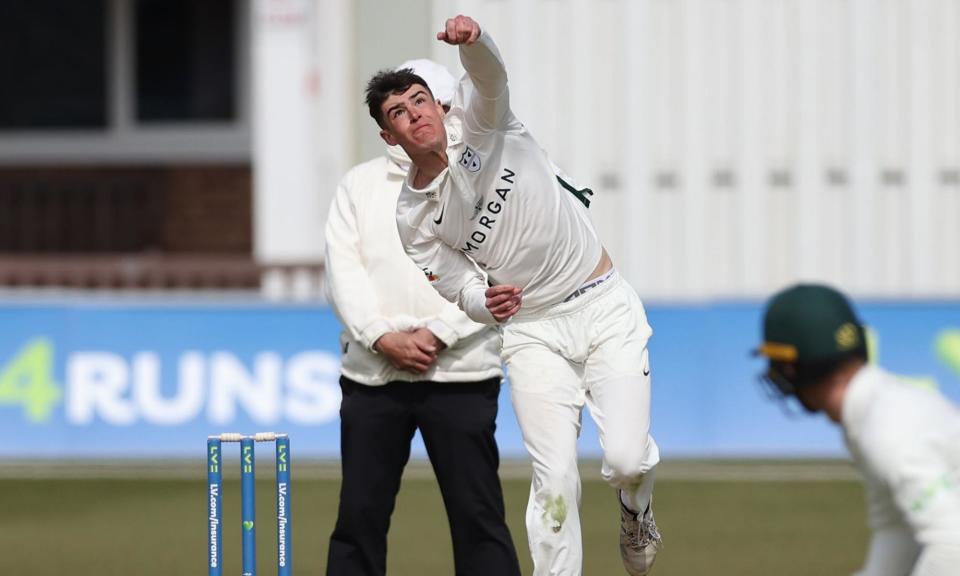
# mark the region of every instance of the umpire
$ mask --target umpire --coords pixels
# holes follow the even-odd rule
[[[343,177],[333,201],[326,229],[327,295],[344,328],[341,337],[342,363],[341,446],[342,482],[337,523],[330,540],[327,576],[377,576],[386,574],[387,533],[414,432],[419,429],[438,480],[450,526],[457,575],[520,576],[517,557],[504,516],[504,504],[498,475],[499,455],[494,435],[502,370],[499,354],[500,340],[497,330],[474,322],[433,290],[424,274],[404,253],[396,228],[395,207],[410,160],[399,147],[391,147],[387,155],[356,166]],[[412,69],[427,82],[434,99],[447,107],[454,96],[455,80],[445,68],[428,60],[414,60],[399,67]]]

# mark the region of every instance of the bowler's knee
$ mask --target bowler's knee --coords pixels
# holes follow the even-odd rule
[[[649,471],[656,463],[655,459],[651,458],[647,447],[648,443],[628,446],[612,446],[605,451],[604,458],[607,470],[611,481],[626,481],[641,477]]]

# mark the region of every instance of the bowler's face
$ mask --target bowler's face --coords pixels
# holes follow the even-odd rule
[[[441,105],[432,99],[426,88],[418,84],[414,84],[401,94],[391,94],[381,106],[385,126],[380,133],[385,142],[390,145],[400,145],[411,157],[433,151],[444,151],[446,143],[446,133],[443,124],[444,111]]]

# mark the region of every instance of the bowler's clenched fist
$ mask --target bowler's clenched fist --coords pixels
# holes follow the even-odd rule
[[[463,15],[459,15],[455,17],[447,20],[445,24],[445,29],[437,34],[437,39],[445,42],[451,45],[458,45],[462,44],[469,45],[474,43],[479,38],[481,31],[479,24],[469,17]]]
[[[485,305],[492,315],[497,321],[502,323],[518,312],[521,306],[522,300],[522,289],[508,285],[499,285],[488,288],[485,293],[486,299]]]

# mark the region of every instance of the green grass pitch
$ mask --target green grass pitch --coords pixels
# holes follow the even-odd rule
[[[867,543],[862,487],[849,475],[821,477],[790,473],[790,465],[772,478],[752,479],[751,467],[770,466],[751,463],[730,466],[747,472],[723,478],[708,465],[702,475],[695,466],[680,474],[670,474],[667,462],[656,487],[655,512],[666,544],[654,572],[655,576],[850,574],[860,565]],[[201,462],[195,474],[81,479],[7,477],[0,480],[0,574],[99,576],[206,574],[206,512],[205,485]],[[419,464],[403,483],[389,536],[388,574],[394,576],[453,575],[450,541],[440,495],[429,469]],[[298,473],[295,462],[292,497],[294,571],[300,575],[324,574],[327,541],[335,520],[339,483],[335,473]],[[584,574],[591,576],[623,575],[617,548],[618,510],[613,491],[593,475],[585,474],[581,512],[585,553]],[[275,574],[275,537],[273,486],[269,475],[258,473],[257,523],[259,574]],[[227,474],[224,492],[224,574],[239,574],[239,476]],[[523,522],[528,486],[523,474],[510,474],[504,481],[506,508],[524,574],[531,573]]]

